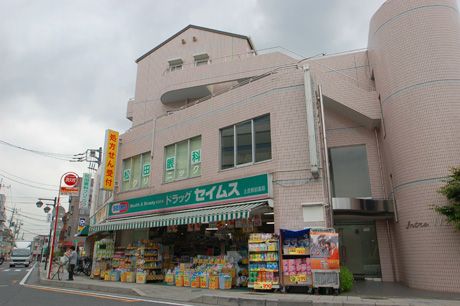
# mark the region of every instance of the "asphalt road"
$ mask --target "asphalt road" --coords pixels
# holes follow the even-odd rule
[[[81,306],[85,305],[104,306],[126,305],[126,303],[133,303],[140,306],[145,305],[192,306],[191,304],[157,301],[149,299],[131,296],[126,296],[71,289],[63,289],[43,286],[37,283],[38,277],[37,269],[32,270],[32,265],[30,268],[20,267],[10,268],[8,264],[4,263],[0,268],[0,306],[55,306],[76,305]],[[31,271],[26,282],[25,278],[29,271]]]

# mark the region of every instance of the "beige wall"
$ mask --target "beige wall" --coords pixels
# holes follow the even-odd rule
[[[117,178],[121,182],[121,159],[151,151],[152,169],[149,188],[115,194],[115,200],[119,200],[180,189],[264,173],[272,173],[276,228],[300,229],[314,224],[304,222],[301,202],[328,202],[324,186],[324,166],[320,170],[320,179],[313,179],[310,172],[302,65],[309,64],[315,85],[321,85],[325,97],[343,107],[344,113],[328,105],[325,110],[326,134],[329,147],[366,144],[372,198],[385,199],[395,196],[399,222],[379,220],[376,224],[383,281],[401,280],[413,287],[446,291],[459,291],[460,285],[458,258],[460,251],[460,237],[432,211],[431,205],[447,203],[437,192],[450,167],[460,164],[460,144],[458,137],[460,130],[460,49],[458,15],[455,1],[409,1],[395,0],[384,3],[371,20],[368,50],[315,58],[301,62],[279,53],[254,56],[246,40],[191,28],[157,50],[138,63],[135,99],[128,107],[133,116],[133,126],[122,135]],[[272,159],[257,164],[220,171],[220,128],[268,113],[271,121]],[[202,176],[171,183],[163,183],[164,147],[198,135],[202,135]],[[162,95],[171,91],[236,81],[261,74],[271,72],[268,76],[214,97],[196,105],[178,110],[182,103],[166,104],[161,102]],[[211,65],[194,67],[192,54],[207,52],[211,59]],[[185,69],[168,73],[168,59],[183,57]],[[406,229],[408,222],[427,222],[429,227]],[[317,130],[319,154],[324,150]]]
[[[399,222],[395,224],[395,235],[398,252],[400,278],[411,287],[434,290],[459,292],[460,288],[460,268],[458,256],[460,252],[460,236],[453,228],[440,222],[440,218],[432,209],[432,205],[442,205],[447,202],[437,191],[442,184],[441,178],[447,176],[449,168],[460,164],[460,143],[459,139],[460,125],[460,104],[458,100],[460,93],[460,28],[456,1],[425,0],[409,1],[395,1],[386,1],[371,20],[369,35],[369,51],[370,65],[375,75],[376,85],[381,101],[385,128],[383,141],[388,174],[392,175],[395,196],[398,209]],[[426,228],[408,228],[409,222],[413,224],[417,222],[426,223]]]

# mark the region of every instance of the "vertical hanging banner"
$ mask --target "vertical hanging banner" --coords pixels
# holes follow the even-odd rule
[[[89,173],[84,173],[82,179],[81,183],[80,198],[80,203],[79,207],[82,208],[88,208],[89,204],[90,191],[91,179],[91,174]]]
[[[102,177],[102,189],[112,191],[114,190],[115,175],[116,167],[117,155],[119,139],[119,133],[115,131],[109,129],[106,130],[104,150],[105,154],[104,155],[104,174]]]

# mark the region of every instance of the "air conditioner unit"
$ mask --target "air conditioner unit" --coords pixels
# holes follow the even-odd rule
[[[317,288],[324,287],[330,288],[339,289],[340,285],[339,278],[339,270],[314,270],[312,271],[313,275],[313,287]]]

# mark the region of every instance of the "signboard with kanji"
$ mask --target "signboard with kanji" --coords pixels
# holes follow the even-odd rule
[[[147,163],[143,165],[142,172],[142,177],[146,177],[150,176],[151,167],[150,163]]]
[[[89,173],[84,173],[83,176],[81,183],[80,198],[80,208],[88,208],[89,204],[91,179],[91,174]]]
[[[207,185],[164,193],[135,198],[109,204],[109,219],[115,219],[124,217],[149,214],[161,212],[174,211],[224,204],[271,198],[271,177],[268,173],[260,175],[249,177]]]
[[[198,149],[191,152],[191,163],[192,165],[196,164],[201,163],[201,149]]]
[[[171,156],[166,159],[166,171],[174,170],[175,168],[175,164],[176,164],[175,160],[175,156]]]
[[[117,158],[119,133],[115,131],[108,129],[106,132],[104,151],[104,173],[102,177],[102,189],[107,190],[113,191],[114,190],[116,163]]]
[[[60,194],[63,195],[69,195],[73,196],[78,195],[79,190],[77,186],[78,184],[78,180],[79,178],[77,174],[73,172],[69,172],[64,175],[64,176],[61,182],[60,187]]]

